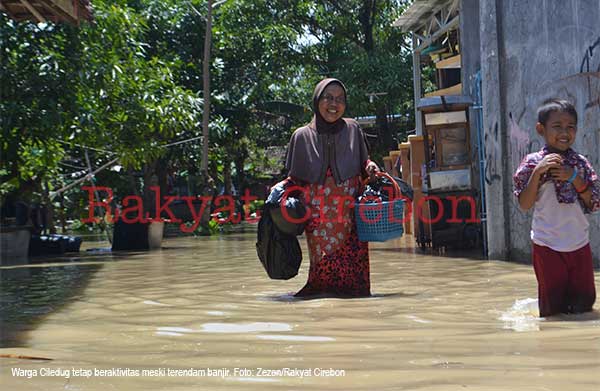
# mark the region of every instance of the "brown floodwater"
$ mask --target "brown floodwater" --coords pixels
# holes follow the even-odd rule
[[[0,357],[0,382],[3,390],[399,390],[600,390],[600,316],[598,312],[542,319],[537,318],[536,283],[532,266],[438,254],[426,254],[414,249],[412,236],[371,246],[371,277],[373,297],[357,299],[322,298],[296,301],[291,295],[305,284],[309,262],[305,259],[298,277],[287,281],[270,281],[256,257],[254,232],[207,238],[167,238],[159,251],[111,254],[105,251],[83,252],[76,257],[46,258],[43,264],[0,267],[1,289],[0,353],[52,358],[48,361]]]

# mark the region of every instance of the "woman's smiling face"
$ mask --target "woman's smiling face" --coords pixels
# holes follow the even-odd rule
[[[341,118],[345,110],[346,104],[346,97],[343,89],[338,83],[330,83],[325,89],[321,95],[318,104],[318,109],[320,114],[326,122],[332,123]]]

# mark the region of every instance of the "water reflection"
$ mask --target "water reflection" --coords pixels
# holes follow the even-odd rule
[[[292,327],[286,323],[264,322],[254,322],[252,323],[208,323],[202,324],[202,331],[216,333],[248,333],[266,331],[270,332],[285,331],[291,331]]]
[[[27,270],[33,275],[8,280],[2,269],[2,318],[14,322],[24,319],[33,324],[25,336],[2,348],[0,352],[53,358],[49,368],[207,369],[214,368],[231,369],[230,376],[178,376],[100,377],[63,379],[40,377],[26,381],[11,374],[11,368],[34,369],[36,364],[16,359],[3,359],[0,372],[5,389],[147,390],[151,389],[266,390],[285,389],[294,390],[405,389],[448,390],[469,388],[478,390],[599,389],[597,371],[600,366],[600,320],[597,313],[539,319],[536,312],[537,283],[531,266],[422,253],[412,250],[412,237],[371,246],[371,276],[373,297],[361,299],[318,298],[300,301],[292,296],[306,281],[308,266],[306,258],[297,277],[287,281],[269,280],[256,257],[253,233],[217,238],[168,238],[162,250],[142,253],[115,254],[112,262],[98,262],[84,253],[78,263]],[[310,370],[314,376],[280,375],[258,377],[257,368]],[[315,376],[315,369],[345,370],[344,376]],[[233,374],[234,368],[250,370]]]
[[[296,302],[316,300],[327,299],[350,300],[358,300],[354,297],[336,296],[328,294],[310,296],[296,297],[293,292],[280,295],[267,296],[263,298],[258,298],[258,300],[276,301],[285,302]],[[360,298],[360,300],[368,300],[381,299],[395,297],[408,297],[418,295],[417,293],[393,292],[388,293],[373,293],[368,297]]]
[[[13,347],[26,345],[25,332],[32,330],[43,320],[44,316],[58,310],[70,302],[81,299],[81,295],[94,273],[103,266],[99,264],[92,265],[72,265],[48,267],[30,267],[4,268],[0,269],[0,284],[2,288],[0,292],[0,347]]]
[[[265,340],[277,340],[284,341],[305,342],[324,342],[335,341],[335,338],[319,336],[292,335],[258,335],[257,338]]]

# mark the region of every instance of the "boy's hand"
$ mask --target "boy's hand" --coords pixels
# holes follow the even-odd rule
[[[572,175],[575,169],[569,166],[561,166],[557,168],[552,168],[548,171],[551,176],[553,180],[564,181],[566,181],[571,178]]]
[[[562,167],[562,157],[558,154],[552,153],[554,154],[549,154],[544,157],[537,165],[534,170],[534,174],[535,173],[541,176],[549,170],[552,169],[557,169]],[[568,175],[566,179],[570,178]]]

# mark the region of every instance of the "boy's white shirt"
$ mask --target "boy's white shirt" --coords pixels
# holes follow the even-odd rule
[[[558,202],[556,195],[555,187],[552,181],[548,181],[540,187],[534,207],[531,235],[531,239],[535,244],[548,247],[559,252],[569,252],[577,250],[589,243],[589,223],[579,202],[570,204]]]

